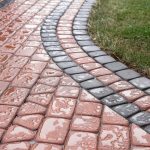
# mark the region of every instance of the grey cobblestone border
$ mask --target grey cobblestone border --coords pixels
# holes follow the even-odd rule
[[[4,7],[5,6],[14,1],[15,0],[3,0],[1,1],[0,2],[0,8]]]
[[[134,123],[138,125],[150,134],[150,113],[145,111],[141,111],[139,107],[132,103],[129,103],[125,98],[118,94],[113,91],[110,87],[106,86],[92,75],[76,63],[66,54],[61,46],[57,37],[57,31],[56,31],[59,20],[64,13],[71,4],[71,0],[62,0],[52,13],[46,18],[42,26],[41,30],[41,34],[43,45],[45,49],[56,64],[66,73],[71,76],[74,80],[80,84],[80,86],[86,90],[98,99],[99,99],[101,103],[106,105],[121,115],[125,118],[129,120],[129,122]],[[73,30],[74,35],[78,43],[87,54],[98,62],[111,70],[121,77],[127,80],[136,86],[143,90],[149,90],[150,84],[141,84],[140,80],[144,80],[144,82],[148,83],[149,79],[142,77],[137,73],[132,70],[128,69],[125,65],[117,61],[113,58],[102,51],[93,43],[87,32],[87,22],[90,11],[94,2],[93,0],[88,0],[84,2],[84,3],[76,17],[74,21]],[[124,75],[127,74],[127,76]]]

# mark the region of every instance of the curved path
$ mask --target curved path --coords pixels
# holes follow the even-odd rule
[[[99,49],[91,40],[87,32],[87,21],[91,8],[94,3],[94,0],[46,0],[42,1],[36,0],[16,0],[14,3],[0,10],[0,31],[0,125],[0,150],[13,150],[17,149],[22,150],[54,150],[75,150],[79,149],[88,150],[150,150],[150,98],[149,94],[150,88],[149,79],[142,77],[137,73],[129,69],[124,65],[118,62]]]

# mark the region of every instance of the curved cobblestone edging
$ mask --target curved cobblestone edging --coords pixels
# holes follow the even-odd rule
[[[108,106],[122,116],[127,119],[132,123],[136,124],[143,128],[146,132],[150,133],[150,114],[147,109],[142,109],[138,103],[133,103],[137,98],[140,103],[142,98],[147,98],[149,102],[148,92],[147,94],[140,90],[134,88],[134,86],[128,83],[129,82],[135,85],[139,88],[143,90],[148,89],[150,85],[148,85],[149,79],[142,77],[137,73],[131,70],[127,69],[127,67],[119,62],[117,62],[111,57],[94,45],[87,33],[87,21],[91,8],[94,3],[95,2],[90,0],[83,2],[85,1],[69,0],[63,0],[49,16],[45,20],[42,26],[41,30],[41,34],[43,45],[45,49],[52,58],[55,63],[66,73],[79,83],[81,87],[85,89],[93,95],[100,100],[100,102]],[[108,79],[111,79],[111,74],[115,79],[110,86],[104,82],[101,81],[95,72],[90,71],[95,68],[102,69],[102,71],[98,70],[98,72],[102,72],[102,75],[107,76]],[[119,82],[123,82],[127,85],[121,85],[122,90],[113,88],[113,83],[115,87],[115,84]],[[79,3],[78,7],[72,4]],[[74,22],[73,29],[73,36],[72,33],[72,25]],[[81,10],[79,11],[73,8],[75,7]],[[141,84],[141,81],[145,82],[147,84]],[[118,76],[114,75],[115,71]],[[72,12],[72,15],[68,15],[68,14]],[[91,66],[86,65],[91,63]],[[96,64],[95,60],[98,62]],[[130,81],[126,82],[124,80]],[[75,36],[76,42],[74,39]],[[76,14],[76,18],[74,18]],[[89,68],[93,68],[90,70]],[[123,78],[125,80],[120,79]],[[124,86],[127,88],[123,88]],[[120,76],[121,78],[117,77]],[[101,66],[104,65],[104,67]]]
[[[12,2],[14,1],[12,0],[4,0],[0,1],[0,8],[1,8],[7,5]]]

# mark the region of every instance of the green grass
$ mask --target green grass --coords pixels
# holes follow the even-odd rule
[[[89,32],[91,36],[92,36],[94,40],[102,49],[107,51],[107,52],[126,64],[132,68],[133,68],[142,73],[150,77],[150,0],[97,0],[97,2],[92,11],[89,21]]]

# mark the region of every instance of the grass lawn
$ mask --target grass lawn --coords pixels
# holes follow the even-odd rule
[[[94,40],[101,48],[128,65],[129,66],[146,75],[150,78],[150,0],[97,0],[97,2],[92,11],[89,21],[89,32],[91,36],[92,36]]]

